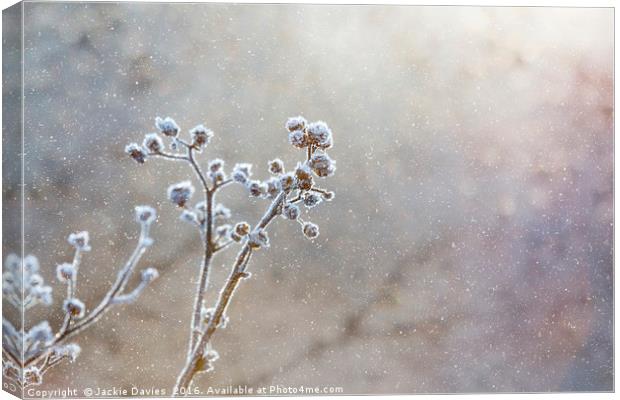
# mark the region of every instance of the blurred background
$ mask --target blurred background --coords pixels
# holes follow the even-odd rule
[[[165,198],[167,185],[193,176],[187,165],[154,160],[139,167],[124,154],[124,145],[154,130],[154,117],[172,116],[185,131],[202,122],[217,134],[200,163],[219,156],[229,163],[252,162],[257,176],[267,178],[266,161],[280,156],[289,168],[305,155],[288,145],[283,124],[290,115],[328,122],[336,140],[330,155],[337,160],[337,175],[321,183],[337,196],[304,216],[320,226],[321,234],[313,243],[303,238],[298,225],[279,219],[269,229],[272,247],[255,255],[250,266],[254,278],[243,282],[229,310],[230,326],[216,334],[213,344],[221,357],[212,373],[202,375],[194,382],[200,387],[233,385],[338,386],[347,394],[536,391],[608,391],[613,389],[612,293],[613,165],[613,9],[183,4],[101,4],[25,3],[25,45],[26,252],[39,256],[45,278],[55,286],[55,307],[32,309],[26,325],[47,317],[55,328],[60,325],[63,288],[54,278],[55,265],[72,258],[66,235],[77,230],[90,230],[93,250],[83,260],[78,295],[91,310],[103,296],[135,244],[139,227],[132,221],[135,204],[153,204],[160,214],[152,233],[156,242],[139,267],[155,266],[162,275],[133,305],[117,307],[77,340],[84,350],[76,362],[51,369],[41,389],[76,387],[160,387],[170,391],[183,362],[201,249],[195,230],[178,220],[178,212]],[[248,198],[236,185],[219,197],[234,213],[234,220],[256,221],[269,203]],[[215,258],[208,300],[213,303],[237,251],[232,248]],[[17,244],[5,239],[4,254]]]

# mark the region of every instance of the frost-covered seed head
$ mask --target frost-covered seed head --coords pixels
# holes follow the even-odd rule
[[[322,194],[323,195],[323,199],[327,200],[325,201],[330,201],[334,199],[335,195],[336,194],[332,191],[329,191]]]
[[[151,133],[144,136],[143,147],[151,153],[157,154],[163,151],[165,147],[164,143],[162,139],[157,133]]]
[[[80,354],[81,350],[80,346],[76,344],[72,343],[64,346],[63,346],[61,350],[63,355],[68,358],[70,362],[74,362]]]
[[[284,165],[282,160],[278,159],[273,159],[275,160],[270,161],[268,165],[269,167],[269,171],[273,174],[278,175],[284,172]]]
[[[7,256],[7,257],[5,261],[5,266],[6,270],[13,272],[15,272],[20,271],[21,267],[21,258],[17,255],[13,253],[12,253]]]
[[[32,287],[38,286],[44,283],[43,277],[41,275],[37,274],[32,274],[28,279],[28,284]]]
[[[312,208],[316,206],[322,201],[321,197],[314,193],[306,192],[303,197],[303,201],[304,205],[308,208]]]
[[[141,276],[141,280],[144,282],[150,283],[159,277],[159,272],[154,268],[150,267],[142,271]]]
[[[236,242],[239,242],[244,238],[235,232],[233,230],[230,234],[230,238]]]
[[[68,242],[78,250],[83,251],[90,251],[89,240],[89,233],[86,231],[79,232],[70,234],[68,238]]]
[[[52,294],[52,288],[48,286],[38,286],[33,288],[31,292],[35,299],[41,303],[45,305],[51,305],[53,301]]]
[[[312,156],[309,162],[308,161],[309,166],[317,176],[321,177],[325,177],[330,176],[334,174],[336,168],[335,163],[326,153],[321,151],[316,151]]]
[[[63,306],[64,311],[74,317],[79,318],[83,317],[85,309],[84,305],[79,299],[75,298],[71,298],[64,301]]]
[[[305,236],[310,239],[313,239],[319,236],[319,228],[316,224],[309,222],[305,222],[302,229]]]
[[[31,328],[28,334],[29,338],[35,342],[41,342],[45,343],[52,340],[54,336],[51,328],[48,321],[42,321]]]
[[[184,181],[179,183],[172,185],[168,188],[168,197],[170,201],[180,207],[183,207],[191,198],[194,192],[194,187],[190,181]]]
[[[289,203],[284,206],[282,214],[284,218],[291,220],[295,220],[299,217],[300,213],[300,210],[298,206],[294,204]]]
[[[304,131],[298,130],[294,131],[289,133],[289,143],[295,147],[299,148],[303,148],[307,147],[309,143],[307,134]]]
[[[297,185],[299,189],[305,191],[310,190],[313,186],[313,179],[311,176],[310,178],[301,180],[298,180]]]
[[[240,164],[236,164],[233,169],[232,177],[233,181],[241,184],[246,185],[251,175],[251,164],[242,163]]]
[[[218,203],[214,208],[213,213],[214,217],[220,219],[224,220],[230,218],[231,216],[231,211],[221,203]]]
[[[202,125],[198,125],[190,130],[190,135],[192,139],[192,145],[200,151],[201,151],[204,146],[208,145],[210,141],[213,136],[213,132],[207,128]]]
[[[247,186],[250,196],[255,197],[259,197],[263,195],[266,191],[266,187],[263,187],[263,185],[260,181],[254,180],[248,182]]]
[[[151,223],[155,221],[156,217],[156,212],[154,208],[146,205],[136,206],[135,211],[136,220],[138,223],[150,225]]]
[[[183,210],[183,211],[180,215],[180,219],[185,222],[192,224],[196,224],[198,223],[198,219],[197,214],[193,212],[188,210]]]
[[[160,131],[163,135],[169,136],[176,137],[180,131],[179,127],[173,119],[169,117],[163,118],[157,117],[155,121],[155,125]]]
[[[324,148],[331,147],[332,143],[332,133],[330,129],[325,122],[321,121],[310,123],[307,127],[307,131],[308,139],[309,143],[316,145],[319,147]]]
[[[23,370],[24,386],[33,385],[41,385],[43,376],[39,368],[35,366],[31,366]]]
[[[211,172],[215,172],[219,171],[223,168],[224,164],[224,161],[220,159],[215,159],[211,161],[210,160],[208,167]]]
[[[209,172],[209,176],[212,181],[217,184],[223,182],[226,178],[226,176],[222,169],[214,172],[213,171]]]
[[[249,224],[247,222],[243,221],[237,223],[234,228],[234,232],[238,235],[243,236],[249,234],[251,228]]]
[[[228,236],[228,235],[230,231],[231,227],[229,224],[225,224],[217,227],[215,230],[218,237],[223,237]]]
[[[262,247],[266,248],[269,247],[269,238],[266,231],[263,229],[258,229],[257,231],[251,232],[248,236],[248,245],[254,249],[258,249]]]
[[[297,131],[303,131],[305,127],[307,122],[306,119],[301,116],[296,116],[298,117],[294,117],[288,118],[288,119],[285,125],[286,129],[290,132]]]
[[[263,184],[266,185],[267,189],[267,193],[268,197],[273,199],[274,198],[281,192],[281,186],[280,179],[276,177],[272,177]]]
[[[74,280],[77,274],[77,271],[73,264],[68,263],[64,263],[57,266],[57,270],[56,271],[58,280],[62,282],[66,282],[70,280]]]
[[[280,183],[282,190],[287,192],[293,189],[293,187],[295,183],[295,177],[293,173],[287,173],[280,176]]]
[[[29,255],[24,258],[23,262],[24,272],[28,274],[32,274],[38,272],[40,269],[40,265],[37,257],[33,255]],[[86,234],[86,241],[88,241],[88,233],[86,232],[80,232]]]
[[[312,178],[311,171],[310,167],[305,163],[298,163],[296,168],[295,171],[295,175],[298,180],[304,180]]]
[[[147,155],[147,154],[144,148],[140,146],[136,143],[131,143],[125,147],[125,153],[127,153],[132,159],[138,163],[142,164],[146,161]]]

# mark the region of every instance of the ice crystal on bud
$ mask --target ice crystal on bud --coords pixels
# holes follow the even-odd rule
[[[183,210],[183,211],[180,215],[180,219],[185,222],[192,224],[198,224],[199,222],[196,213],[188,210]]]
[[[319,229],[317,225],[313,223],[309,222],[305,222],[302,227],[303,233],[307,238],[312,239],[318,237],[319,233]]]
[[[285,125],[286,129],[290,132],[297,131],[303,131],[305,127],[307,122],[306,119],[301,116],[296,116],[298,117],[292,117],[287,120]]]
[[[207,128],[202,125],[198,125],[190,130],[190,134],[192,141],[192,145],[200,151],[201,151],[203,147],[209,144],[211,139],[213,136],[213,132]]]
[[[326,177],[330,176],[334,174],[336,168],[335,163],[326,153],[321,151],[316,151],[312,156],[308,163],[309,166],[317,176],[322,177]]]
[[[250,196],[255,197],[260,197],[264,195],[267,191],[267,189],[266,185],[265,185],[259,181],[255,180],[250,180],[252,181],[248,181],[247,186]]]
[[[269,238],[266,231],[263,229],[259,229],[250,233],[248,236],[248,245],[254,249],[258,249],[262,247],[265,248],[269,247]]]
[[[63,305],[63,309],[69,314],[74,317],[79,318],[83,317],[85,309],[84,305],[79,299],[75,298],[69,298],[64,301]]]
[[[309,143],[307,134],[304,131],[298,130],[294,131],[289,133],[289,143],[295,147],[299,148],[303,148],[307,146],[308,146]]]
[[[151,153],[155,154],[159,153],[163,151],[165,147],[164,143],[162,139],[157,133],[151,133],[144,136],[143,147]]]
[[[299,217],[300,213],[300,210],[298,206],[294,204],[289,203],[284,206],[282,214],[283,217],[290,220],[295,220]]]
[[[142,271],[141,276],[141,280],[144,282],[150,283],[159,277],[159,272],[154,268],[150,267]]]
[[[58,280],[62,282],[66,282],[72,280],[74,280],[77,274],[77,271],[73,264],[68,263],[64,263],[57,266],[57,276]]]
[[[191,198],[194,192],[194,187],[190,181],[184,181],[179,183],[172,185],[168,188],[168,197],[170,201],[180,207],[183,207]]]
[[[83,251],[90,251],[91,247],[89,245],[89,233],[86,231],[79,232],[70,234],[68,238],[68,242],[78,250]]]
[[[144,206],[136,206],[135,211],[136,221],[139,223],[148,225],[155,221],[156,217],[156,212],[153,207],[142,205]]]
[[[157,117],[155,121],[155,126],[159,129],[161,133],[167,136],[176,137],[180,131],[179,127],[173,119],[169,117],[163,118]]]
[[[303,201],[304,205],[308,208],[312,208],[316,206],[322,201],[321,197],[314,193],[306,192],[303,197]]]
[[[145,149],[136,143],[129,143],[125,148],[125,153],[126,153],[133,159],[137,162],[141,164],[142,164],[146,161],[147,155]]]
[[[282,160],[276,158],[268,163],[269,172],[276,175],[282,174],[284,171],[284,165]]]

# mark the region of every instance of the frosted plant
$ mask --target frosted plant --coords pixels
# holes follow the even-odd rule
[[[90,251],[89,235],[86,231],[70,234],[67,241],[74,249],[74,256],[71,263],[62,263],[56,267],[56,278],[66,286],[66,294],[62,306],[64,317],[58,332],[54,332],[47,320],[37,323],[28,330],[23,327],[18,329],[8,320],[3,317],[3,376],[20,388],[41,384],[45,373],[51,368],[64,361],[73,362],[81,351],[80,346],[68,341],[95,323],[113,306],[132,302],[139,296],[149,283],[158,277],[158,272],[153,268],[148,268],[142,271],[140,283],[130,292],[125,291],[127,283],[144,252],[153,242],[149,235],[149,228],[156,218],[155,210],[148,206],[136,206],[136,220],[141,228],[138,244],[132,254],[118,274],[117,279],[97,306],[88,313],[84,303],[77,298],[77,285],[79,269],[83,253]],[[22,314],[36,305],[51,306],[53,302],[52,287],[46,285],[41,275],[39,261],[32,254],[23,259],[11,253],[6,260],[3,275],[3,297]]]
[[[271,177],[261,180],[253,178],[252,165],[247,163],[236,163],[228,176],[225,170],[225,161],[216,158],[208,162],[205,170],[194,158],[208,146],[214,133],[200,124],[189,131],[189,141],[179,138],[180,128],[170,116],[163,119],[158,117],[155,124],[159,132],[146,134],[142,146],[132,142],[125,149],[127,154],[139,164],[144,164],[148,159],[157,158],[186,163],[190,166],[200,187],[200,198],[194,205],[190,204],[195,191],[194,184],[187,180],[168,186],[167,198],[180,209],[180,219],[195,227],[200,235],[203,253],[193,308],[186,359],[173,390],[174,395],[189,395],[189,387],[196,374],[212,370],[214,362],[220,357],[212,347],[211,338],[218,329],[223,329],[228,323],[226,310],[240,281],[249,277],[248,264],[254,251],[271,246],[266,228],[278,215],[300,225],[300,231],[307,239],[315,239],[320,234],[317,224],[303,220],[300,205],[309,209],[317,206],[324,200],[328,201],[334,199],[334,193],[318,187],[314,177],[323,178],[333,175],[336,168],[335,163],[325,151],[333,146],[332,132],[325,122],[320,121],[308,124],[303,117],[290,118],[285,124],[289,143],[297,148],[305,150],[304,160],[287,173],[283,162],[277,158],[268,162],[267,169]],[[249,197],[271,200],[262,217],[253,227],[246,221],[231,221],[232,213],[226,206],[216,201],[216,194],[229,184],[239,184],[246,188]],[[209,270],[214,255],[236,243],[240,246],[229,275],[220,290],[219,296],[213,307],[205,306],[205,296],[209,283]],[[164,137],[170,137],[172,153],[165,150]]]

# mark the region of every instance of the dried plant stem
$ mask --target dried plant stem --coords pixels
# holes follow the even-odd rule
[[[245,243],[238,254],[228,279],[220,294],[216,304],[215,310],[204,332],[199,333],[200,337],[193,348],[189,357],[177,380],[176,386],[173,391],[174,395],[185,395],[195,375],[204,367],[203,362],[203,357],[208,343],[220,324],[227,307],[231,300],[240,280],[247,276],[246,269],[252,251],[248,243]],[[264,229],[281,211],[282,206],[287,196],[287,192],[281,192],[272,203],[255,228],[255,230]]]

